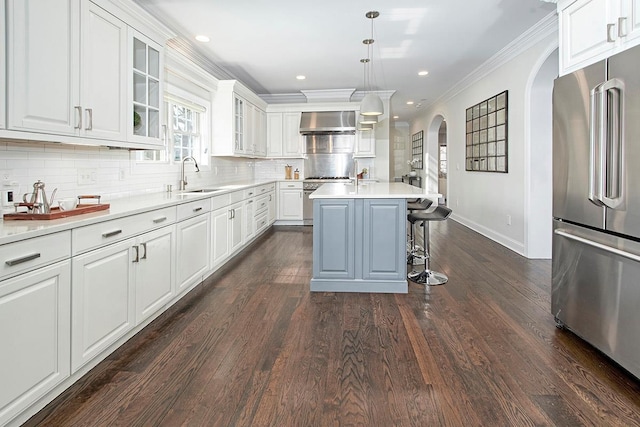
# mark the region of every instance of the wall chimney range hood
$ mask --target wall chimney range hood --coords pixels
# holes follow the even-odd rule
[[[315,134],[329,134],[334,133],[351,134],[355,134],[356,128],[356,115],[355,111],[323,111],[321,112],[302,112],[300,126],[300,133],[304,135]]]

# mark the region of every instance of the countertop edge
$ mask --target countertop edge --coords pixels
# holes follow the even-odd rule
[[[203,199],[208,199],[237,191],[241,191],[253,187],[279,182],[279,179],[254,181],[250,183],[227,184],[215,187],[222,188],[222,190],[212,193],[195,194],[176,191],[170,193],[158,192],[109,200],[104,202],[111,205],[109,210],[53,220],[0,220],[0,245],[2,245],[64,231],[160,209],[183,204]]]

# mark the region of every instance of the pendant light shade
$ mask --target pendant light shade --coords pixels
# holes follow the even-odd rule
[[[361,59],[361,61],[365,66],[365,91],[367,88],[366,80],[367,75],[366,68],[368,63],[369,71],[368,88],[369,90],[361,101],[360,110],[360,114],[368,118],[375,117],[376,119],[374,122],[370,121],[364,122],[361,119],[360,123],[377,123],[377,118],[384,113],[383,103],[378,95],[371,91],[371,83],[373,72],[373,58],[372,45],[375,41],[374,38],[374,19],[379,16],[379,11],[370,11],[365,14],[366,18],[371,19],[371,38],[362,40],[367,47],[367,59]]]
[[[378,116],[371,115],[367,116],[360,114],[359,118],[358,123],[362,125],[372,125],[377,124],[378,120]]]
[[[384,110],[382,101],[378,95],[371,92],[367,93],[361,102],[360,109],[360,114],[364,116],[378,116],[382,114]]]

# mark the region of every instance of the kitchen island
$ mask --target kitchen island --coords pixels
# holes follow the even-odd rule
[[[313,274],[310,285],[310,291],[348,292],[408,293],[406,274],[407,199],[426,198],[432,199],[437,204],[439,194],[426,194],[424,189],[398,182],[370,182],[357,185],[341,183],[326,183],[309,196],[313,203]]]

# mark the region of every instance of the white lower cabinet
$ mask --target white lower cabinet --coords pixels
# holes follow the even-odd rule
[[[74,372],[87,362],[99,354],[134,326],[135,322],[134,309],[134,262],[136,258],[132,240],[127,240],[72,258],[72,279],[73,283],[72,296],[72,352],[71,365]]]
[[[0,354],[0,425],[4,425],[26,408],[43,396],[70,375],[69,355],[70,343],[70,262],[66,260],[0,282],[0,341],[2,348]]]
[[[256,230],[254,218],[254,214],[256,207],[256,200],[252,198],[245,201],[244,210],[244,217],[245,221],[244,230],[244,237],[243,235],[244,242],[249,242],[255,235]]]
[[[137,325],[155,313],[171,300],[175,294],[174,284],[175,264],[174,248],[175,244],[175,231],[173,226],[169,226],[147,233],[139,238],[134,250],[138,260],[134,258],[135,268],[135,294],[136,308],[135,313]]]
[[[274,223],[276,219],[277,211],[276,198],[275,191],[272,191],[268,193],[269,198],[268,199],[268,220],[269,224],[273,224]]]
[[[231,255],[241,248],[244,242],[244,233],[243,228],[245,207],[243,202],[240,202],[228,207],[231,214],[229,230],[230,248]]]
[[[220,265],[243,246],[244,242],[245,202],[241,201],[215,210],[211,213],[211,241],[212,245],[211,266],[215,268]]]
[[[135,326],[156,312],[173,298],[175,227],[172,225],[74,257],[72,263],[73,290],[72,295],[72,368],[74,372],[106,349]]]
[[[209,236],[211,235],[210,226],[210,215],[208,213],[177,223],[177,248],[176,252],[177,264],[177,292],[179,293],[188,288],[192,285],[201,281],[209,269],[210,249]]]
[[[279,184],[278,205],[278,211],[277,220],[293,220],[297,221],[303,219],[303,193],[302,182],[282,182]]]

